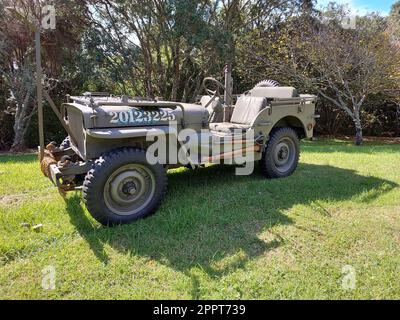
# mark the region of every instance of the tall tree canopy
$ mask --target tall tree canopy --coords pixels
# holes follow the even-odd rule
[[[293,16],[289,19],[285,20],[281,27],[273,32],[262,30],[258,41],[254,41],[254,31],[243,45],[241,49],[241,54],[244,59],[240,70],[244,78],[249,78],[254,75],[260,76],[267,73],[297,87],[316,93],[331,104],[334,109],[341,109],[353,120],[356,136],[356,143],[361,145],[363,125],[362,113],[366,100],[370,97],[379,93],[385,92],[389,93],[399,86],[400,79],[398,73],[400,52],[385,31],[387,25],[385,19],[374,14],[362,17],[358,17],[355,29],[343,27],[342,22],[347,13],[343,6],[330,5],[323,13],[315,11],[304,11],[298,16]]]
[[[331,108],[324,113],[346,115],[352,122],[360,144],[363,127],[372,123],[374,105],[383,106],[397,101],[399,96],[400,1],[395,3],[389,16],[384,18],[374,14],[358,18],[356,29],[343,28],[341,22],[348,13],[343,6],[331,5],[321,11],[316,9],[314,0],[63,0],[0,0],[0,128],[6,128],[4,114],[13,116],[13,149],[17,150],[23,147],[36,106],[34,84],[35,79],[33,30],[30,22],[40,19],[41,8],[48,3],[54,4],[56,11],[56,30],[42,32],[43,65],[46,85],[50,86],[50,82],[59,84],[52,93],[59,102],[66,93],[80,93],[87,90],[102,91],[135,96],[160,97],[167,100],[193,101],[202,93],[201,82],[206,75],[222,79],[225,64],[232,69],[236,92],[243,92],[264,78],[274,78],[283,84],[296,86],[300,90],[318,94],[322,99],[322,105]],[[0,129],[0,146],[5,143]]]

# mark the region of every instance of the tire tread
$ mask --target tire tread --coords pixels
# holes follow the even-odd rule
[[[274,179],[286,177],[292,175],[297,168],[300,156],[300,151],[298,135],[294,129],[289,127],[281,127],[275,129],[271,132],[269,141],[267,143],[264,151],[262,155],[261,164],[261,169],[262,173],[265,177]],[[272,148],[275,143],[284,135],[292,136],[295,140],[295,142],[298,151],[296,155],[295,163],[291,170],[290,170],[288,174],[283,175],[274,169],[272,155]]]
[[[100,158],[95,161],[93,168],[89,170],[85,177],[82,190],[83,198],[85,204],[88,210],[93,217],[95,219],[103,225],[111,225],[128,223],[148,216],[154,213],[159,206],[167,191],[167,176],[164,169],[161,177],[162,181],[156,181],[156,183],[161,182],[162,188],[156,202],[150,205],[151,209],[138,217],[129,218],[129,216],[119,216],[115,215],[111,217],[107,214],[106,209],[102,211],[98,203],[99,203],[99,193],[97,189],[96,180],[104,174],[113,165],[114,161],[118,160],[124,157],[139,155],[145,157],[146,151],[138,148],[124,147],[103,154]]]

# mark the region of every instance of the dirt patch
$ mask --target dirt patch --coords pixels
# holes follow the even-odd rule
[[[8,195],[0,196],[0,206],[8,207],[21,205],[23,203],[27,201],[41,201],[45,199],[50,199],[55,196],[51,193],[45,191],[47,190],[42,191],[44,192],[38,192],[36,191],[32,192],[28,192],[24,194],[20,194]]]
[[[400,233],[396,233],[398,234],[395,234],[395,240],[400,247]]]
[[[5,196],[0,196],[0,205],[9,206],[15,205],[22,201],[27,197],[23,195],[7,195]]]

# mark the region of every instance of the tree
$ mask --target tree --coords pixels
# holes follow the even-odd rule
[[[286,22],[285,28],[278,33],[271,43],[270,35],[264,35],[263,40],[256,44],[255,48],[245,47],[246,52],[252,52],[252,59],[258,70],[270,70],[272,74],[276,75],[301,88],[306,88],[316,93],[328,101],[337,108],[342,110],[353,120],[356,134],[356,144],[360,145],[362,141],[362,110],[365,102],[368,97],[398,86],[399,81],[396,75],[399,53],[385,33],[385,25],[384,20],[378,16],[372,15],[358,19],[356,30],[342,28],[341,23],[344,12],[342,8],[331,7],[327,12],[330,16],[329,21],[321,15],[316,15],[304,23],[304,17]],[[266,51],[267,44],[271,44],[271,49]],[[258,48],[258,44],[262,44],[263,48]]]
[[[400,44],[400,1],[398,1],[392,5],[391,11],[388,18],[388,32],[391,36],[392,40],[398,44]]]
[[[112,75],[118,75],[121,86],[119,90],[123,93],[153,97],[157,96],[173,100],[192,100],[200,91],[200,85],[204,72],[213,71],[218,68],[216,62],[221,53],[218,41],[224,38],[223,34],[209,22],[214,18],[215,10],[212,1],[186,1],[180,0],[158,1],[123,1],[117,2],[105,0],[93,0],[89,16],[93,27],[87,35],[87,43],[93,51],[88,51],[88,59],[95,51],[96,59],[100,61],[105,71]]]
[[[123,86],[119,90],[125,93],[131,91],[134,95],[157,96],[172,100],[193,101],[201,92],[201,82],[206,75],[221,76],[224,64],[235,64],[235,48],[242,35],[256,26],[260,27],[269,25],[271,17],[277,17],[296,1],[281,0],[267,1],[231,0],[156,0],[126,1],[92,0],[90,15],[93,27],[88,34],[88,43],[90,47],[88,58],[95,52],[96,59],[100,60],[102,65],[109,74],[115,74],[121,77],[118,82]]]
[[[363,126],[361,116],[361,112],[367,97],[381,92],[395,86],[394,71],[396,66],[393,62],[393,49],[387,37],[379,30],[373,31],[365,29],[351,30],[339,30],[335,28],[321,28],[312,38],[310,53],[303,63],[299,60],[294,67],[295,73],[302,81],[309,81],[320,95],[345,112],[350,116],[354,123],[356,134],[356,144],[361,146],[363,138],[362,134]],[[314,73],[312,78],[304,77],[303,69],[307,67],[306,63],[311,65]]]
[[[36,100],[35,90],[36,84],[34,40],[34,33],[42,17],[42,9],[46,2],[38,0],[34,1],[27,0],[7,1],[1,2],[0,13],[0,56],[1,60],[0,73],[9,92],[8,103],[8,111],[14,115],[14,139],[11,147],[12,151],[18,151],[24,148],[24,137],[27,131],[30,120],[36,113]],[[74,49],[79,42],[79,32],[84,26],[82,17],[85,7],[84,2],[78,4],[70,0],[64,1],[58,0],[54,2],[57,9],[57,21],[58,27],[55,31],[42,32],[43,63],[46,85],[50,85],[49,81],[61,75],[61,67],[64,62],[66,49]]]
[[[32,96],[35,86],[35,80],[34,69],[31,58],[32,52],[31,38],[32,39],[32,31],[28,27],[24,27],[22,23],[18,21],[11,10],[6,10],[6,6],[13,9],[19,8],[18,16],[28,22],[28,12],[33,8],[27,3],[15,2],[11,8],[11,1],[4,1],[2,9],[2,20],[0,24],[1,44],[1,51],[0,52],[2,60],[1,72],[3,80],[7,85],[9,92],[9,96],[8,100],[9,104],[8,111],[14,113],[14,139],[11,150],[18,151],[23,148],[23,138],[29,122],[35,111],[35,106],[32,100]]]

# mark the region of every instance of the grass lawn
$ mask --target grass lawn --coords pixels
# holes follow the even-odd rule
[[[177,169],[169,172],[169,193],[156,215],[130,225],[108,228],[102,227],[92,219],[84,207],[80,193],[74,191],[64,200],[41,173],[35,155],[0,156],[0,299],[26,298],[37,299],[59,298],[66,299],[145,299],[149,298],[168,299],[337,299],[385,299],[400,299],[400,145],[367,144],[357,148],[346,141],[303,142],[301,162],[295,174],[289,178],[278,180],[265,180],[257,170],[251,177],[235,177],[233,167],[213,166],[199,170]],[[42,289],[42,270],[47,266],[54,266],[56,274],[55,290]],[[351,289],[341,286],[350,274],[341,272],[345,265],[350,265],[355,274],[355,288]],[[38,231],[22,226],[25,222],[33,225],[44,224]]]

